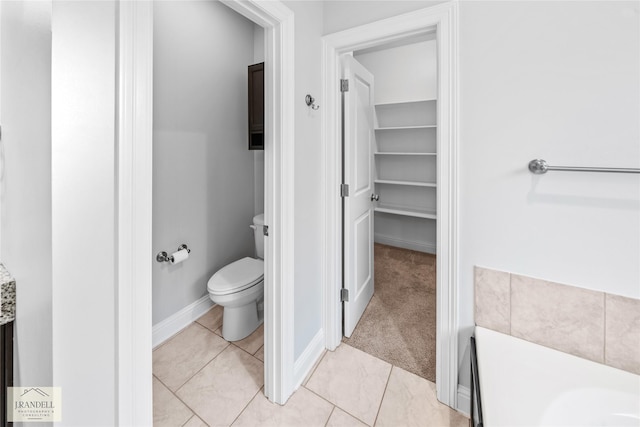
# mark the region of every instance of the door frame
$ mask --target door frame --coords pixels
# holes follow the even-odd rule
[[[323,82],[323,93],[327,110],[323,117],[322,138],[324,170],[325,230],[325,241],[323,262],[324,276],[323,296],[324,310],[325,346],[332,351],[340,344],[342,336],[341,321],[341,306],[339,293],[342,283],[342,261],[341,199],[338,191],[341,181],[341,122],[339,81],[341,70],[339,58],[342,54],[425,33],[436,31],[438,55],[438,136],[437,140],[438,160],[437,280],[436,390],[440,401],[454,408],[458,407],[458,270],[458,134],[458,4],[453,1],[331,34],[322,38]]]
[[[152,425],[152,391],[152,228],[153,50],[153,2],[120,0],[118,16],[117,87],[117,170],[117,280],[116,287],[117,335],[115,344],[117,355],[117,418],[119,425]],[[294,13],[279,1],[243,0],[222,0],[224,4],[265,29],[265,113],[265,223],[269,225],[270,236],[265,240],[265,395],[273,402],[284,404],[293,391],[293,287],[294,135]]]

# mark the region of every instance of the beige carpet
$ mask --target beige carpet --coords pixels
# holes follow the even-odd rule
[[[344,338],[344,342],[363,351],[429,380],[435,382],[436,346],[436,259],[434,255],[379,244],[375,244],[375,293],[350,339]]]

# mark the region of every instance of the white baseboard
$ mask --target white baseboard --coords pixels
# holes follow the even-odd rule
[[[324,330],[320,329],[300,356],[295,362],[294,367],[294,390],[298,388],[303,382],[325,350],[324,341]]]
[[[155,348],[174,335],[179,332],[207,312],[214,304],[209,297],[209,295],[206,295],[184,308],[168,318],[153,326],[152,333],[152,346]]]
[[[399,239],[377,233],[374,236],[374,242],[384,244],[391,246],[403,248],[432,254],[436,254],[436,246],[435,242],[422,242],[410,241]]]
[[[470,415],[470,405],[471,403],[470,390],[468,387],[458,384],[457,391],[457,405],[456,410],[468,416]]]

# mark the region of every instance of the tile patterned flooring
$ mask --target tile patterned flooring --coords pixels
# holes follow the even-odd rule
[[[221,338],[222,307],[216,306],[181,332],[154,350],[153,359],[154,427],[245,426],[306,426],[334,427],[357,426],[442,426],[467,427],[469,419],[438,402],[435,393],[435,384],[343,343],[333,352],[326,352],[309,377],[284,406],[271,403],[263,396],[263,326],[242,341],[230,343]]]

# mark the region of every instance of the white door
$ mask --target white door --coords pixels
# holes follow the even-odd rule
[[[348,90],[343,92],[343,183],[348,185],[348,196],[343,197],[343,229],[344,249],[343,286],[349,293],[343,307],[343,333],[347,338],[352,334],[374,292],[373,246],[374,236],[374,216],[372,196],[374,192],[374,127],[373,94],[374,82],[373,75],[369,72],[351,56],[344,56],[343,61],[343,78],[348,80]]]

